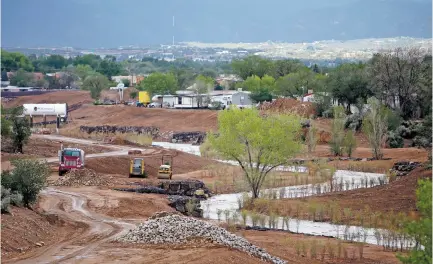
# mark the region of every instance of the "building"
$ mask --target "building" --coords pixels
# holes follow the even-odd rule
[[[144,80],[145,76],[137,75],[132,75],[134,76],[128,75],[130,76],[112,76],[111,79],[117,83],[120,83],[123,79],[127,79],[131,82],[129,83],[134,86],[138,84],[143,80]]]
[[[222,103],[223,107],[229,107],[230,105],[234,105],[241,108],[248,108],[253,106],[253,102],[250,96],[252,92],[246,91],[242,91],[242,88],[239,88],[236,92],[235,90],[213,91],[211,94],[210,102],[218,102]]]

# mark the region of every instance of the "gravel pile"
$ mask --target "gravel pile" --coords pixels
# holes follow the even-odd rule
[[[160,244],[184,244],[191,240],[200,239],[205,239],[216,243],[243,251],[249,254],[274,263],[288,263],[271,255],[264,250],[252,244],[243,238],[233,234],[222,228],[207,222],[199,220],[194,218],[186,217],[174,214],[149,220],[141,224],[117,240],[121,242],[139,243]]]
[[[103,178],[94,171],[89,169],[84,168],[82,169],[74,169],[70,171],[63,176],[59,179],[52,185],[61,186],[70,186],[74,187],[79,186],[101,186],[108,185],[108,181],[107,180]]]

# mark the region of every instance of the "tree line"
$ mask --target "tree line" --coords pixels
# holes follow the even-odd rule
[[[101,89],[116,85],[109,80],[115,75],[132,75],[151,74],[136,88],[155,94],[166,94],[192,86],[200,79],[210,86],[200,87],[200,93],[209,89],[232,89],[241,88],[252,92],[252,99],[257,102],[269,101],[277,97],[299,98],[313,89],[317,103],[317,113],[320,117],[329,108],[331,97],[346,107],[346,113],[350,113],[353,106],[362,107],[370,96],[375,96],[388,107],[397,111],[405,119],[416,117],[423,117],[429,114],[431,110],[432,57],[430,53],[417,48],[400,48],[375,54],[368,62],[344,63],[334,68],[320,67],[316,64],[308,67],[298,59],[273,60],[253,55],[227,62],[195,62],[191,60],[179,59],[171,62],[150,58],[144,58],[140,61],[117,61],[114,56],[101,56],[90,54],[67,59],[59,55],[51,55],[47,57],[26,56],[20,53],[2,51],[2,79],[7,80],[7,72],[12,71],[16,72],[11,79],[11,85],[24,86],[35,86],[58,89],[80,87],[81,89],[93,91],[94,97],[98,97]],[[232,73],[237,75],[243,80],[230,82],[224,85],[215,84],[215,78],[222,73]],[[49,76],[43,79],[32,79],[31,71],[46,73],[60,71],[60,76]]]

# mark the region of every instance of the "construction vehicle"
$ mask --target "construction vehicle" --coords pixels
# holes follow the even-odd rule
[[[145,178],[146,176],[144,159],[142,158],[134,158],[130,160],[129,178],[130,177],[140,177]]]
[[[85,154],[83,150],[82,149],[74,148],[63,148],[63,145],[61,145],[61,150],[58,151],[59,163],[58,172],[59,176],[61,176],[72,169],[80,169],[84,168],[85,162]]]
[[[163,155],[161,165],[158,170],[158,179],[172,179],[172,171],[173,157],[170,155]],[[165,160],[164,158],[169,158],[169,161]]]
[[[150,103],[151,102],[150,97],[148,92],[144,91],[139,91],[138,97],[138,101],[136,106],[139,107],[147,107]]]

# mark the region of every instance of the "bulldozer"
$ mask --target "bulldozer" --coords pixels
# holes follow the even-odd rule
[[[144,159],[142,158],[134,158],[130,160],[129,178],[130,177],[140,177],[144,178],[147,177],[145,170],[145,166]]]
[[[158,170],[158,179],[172,179],[172,173],[173,157],[170,155],[163,155],[161,164]],[[167,159],[168,157],[169,161]]]

